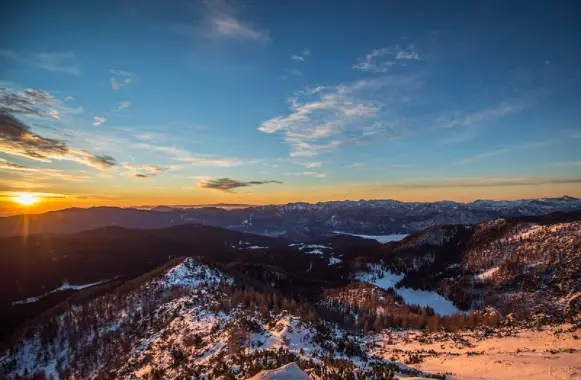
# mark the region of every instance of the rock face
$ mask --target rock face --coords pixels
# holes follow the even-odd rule
[[[262,371],[256,375],[248,380],[308,380],[312,379],[293,362],[276,369],[272,370],[268,370]]]

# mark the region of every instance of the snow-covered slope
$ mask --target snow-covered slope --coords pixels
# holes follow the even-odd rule
[[[311,379],[306,372],[302,371],[297,365],[296,363],[290,363],[279,368],[271,370],[266,370],[262,371],[256,375],[248,380],[309,380]]]
[[[54,313],[14,338],[0,359],[0,379],[27,375],[44,376],[56,379],[97,377],[121,379],[154,378],[170,379],[187,377],[212,379],[221,377],[243,379],[256,375],[262,370],[274,369],[293,362],[307,372],[322,379],[332,379],[356,372],[362,374],[378,373],[382,379],[396,373],[422,377],[424,373],[388,360],[374,358],[366,353],[364,337],[341,329],[332,323],[319,320],[312,309],[272,293],[258,292],[251,290],[234,278],[211,266],[188,257],[180,262],[128,282],[115,291]],[[291,365],[278,373],[302,373]],[[266,372],[259,376],[274,376],[277,372]]]

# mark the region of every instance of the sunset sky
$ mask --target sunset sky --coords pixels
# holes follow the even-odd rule
[[[120,1],[3,1],[0,14],[0,215],[73,207],[229,203],[259,204],[349,199],[450,200],[509,199],[567,195],[581,197],[581,16],[576,1],[336,1]],[[12,201],[19,192],[33,193],[40,201],[28,207]]]

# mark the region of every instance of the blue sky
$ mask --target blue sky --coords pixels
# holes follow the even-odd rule
[[[565,194],[581,196],[581,91],[580,8],[574,1],[521,2],[517,1],[401,1],[276,2],[258,1],[111,1],[85,2],[7,1],[1,6],[0,73],[3,111],[29,127],[29,132],[43,139],[63,141],[69,151],[55,153],[54,147],[3,135],[0,150],[0,192],[30,191],[61,196],[71,205],[86,200],[95,203],[172,203],[237,202],[260,203],[356,198],[440,199],[513,198]]]

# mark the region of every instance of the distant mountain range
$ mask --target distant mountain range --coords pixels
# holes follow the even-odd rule
[[[581,210],[581,199],[564,196],[559,198],[547,198],[507,201],[479,200],[467,203],[449,201],[427,202],[402,202],[394,200],[372,200],[320,202],[315,204],[303,203],[291,203],[284,205],[254,206],[238,208],[223,207],[159,206],[149,209],[106,207],[96,207],[87,209],[73,208],[36,215],[0,217],[0,236],[12,236],[27,233],[68,233],[109,226],[149,229],[169,227],[184,224],[198,224],[225,228],[233,230],[300,241],[310,240],[340,232],[367,235],[383,235],[412,233],[432,226],[446,224],[472,224],[494,219],[544,215],[555,212],[567,212]]]

